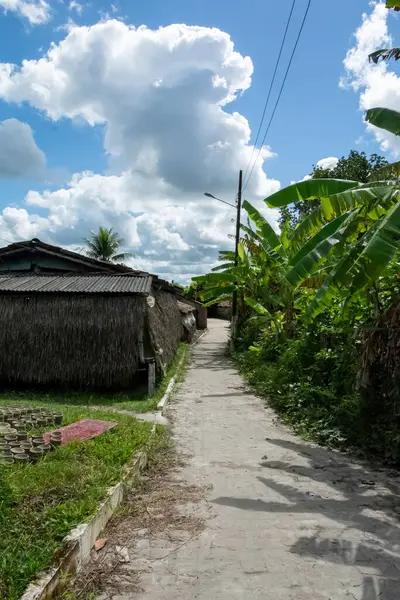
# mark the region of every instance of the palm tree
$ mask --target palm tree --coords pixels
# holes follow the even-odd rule
[[[116,232],[112,228],[108,229],[100,226],[98,232],[91,231],[90,237],[84,239],[85,240],[87,247],[86,253],[89,257],[109,262],[122,262],[129,258],[136,256],[131,253],[119,253],[120,246],[123,246],[124,242],[123,238]]]

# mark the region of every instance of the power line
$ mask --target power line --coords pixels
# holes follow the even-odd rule
[[[251,170],[246,182],[245,181],[244,190],[246,189],[251,177],[261,152],[273,120],[282,95],[285,85],[291,66],[305,23],[308,15],[312,0],[308,0],[308,3],[306,9],[299,32],[292,52],[278,96],[270,119],[256,158],[254,162]]]
[[[245,170],[244,179],[246,179],[249,168],[252,161],[257,144],[260,134],[264,119],[271,95],[277,72],[285,43],[289,27],[295,6],[297,0],[293,0],[289,16],[287,20],[286,26],[283,37],[272,78],[267,97],[264,107],[260,123],[258,129],[256,137],[250,159],[247,165]]]

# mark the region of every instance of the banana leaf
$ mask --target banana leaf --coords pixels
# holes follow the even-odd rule
[[[280,248],[281,244],[278,236],[272,227],[256,208],[251,205],[246,199],[243,203],[243,207],[246,211],[248,213],[249,217],[255,224],[261,233],[262,237],[266,240],[272,250],[276,250]]]
[[[341,215],[320,229],[318,233],[307,242],[303,245],[299,252],[291,258],[289,262],[289,266],[294,266],[299,262],[320,243],[335,233],[349,217],[349,214],[345,214]]]
[[[230,300],[232,299],[232,295],[230,294],[221,294],[221,295],[214,299],[208,302],[203,304],[204,307],[208,307],[217,304],[226,300]]]
[[[375,226],[372,233],[359,256],[353,270],[353,279],[351,293],[363,288],[369,283],[377,278],[386,267],[400,247],[400,203],[397,203]]]
[[[211,287],[203,291],[200,295],[202,299],[207,301],[213,299],[218,296],[222,294],[226,295],[230,295],[236,288],[237,287],[232,285],[230,286],[219,286]]]
[[[263,306],[259,303],[252,299],[248,297],[244,298],[245,303],[258,313],[259,315],[268,316],[270,315],[269,311]]]
[[[360,206],[365,206],[366,213],[372,219],[377,219],[396,202],[400,194],[399,189],[392,185],[381,184],[380,182],[368,184],[368,187],[360,186],[356,190],[351,189],[342,193],[335,194],[329,197],[321,199],[321,206],[317,208],[305,218],[295,229],[293,233],[293,242],[301,242],[305,237],[315,235],[321,228],[325,224],[334,217],[338,217]],[[379,210],[382,207],[387,210]]]
[[[349,284],[350,278],[349,272],[360,250],[356,244],[341,258],[326,277],[322,286],[320,287],[311,303],[307,312],[307,316],[310,320],[314,318],[329,306],[331,302],[337,295],[341,287]]]
[[[216,282],[214,283],[225,282],[235,282],[236,278],[233,274],[229,273],[207,273],[209,274],[193,277],[192,281],[200,283],[211,283]]]
[[[380,107],[371,109],[366,112],[366,121],[375,126],[386,130],[396,135],[396,136],[400,135],[400,113],[396,111],[389,109]]]
[[[387,49],[381,49],[374,52],[370,54],[368,58],[372,62],[376,64],[380,61],[386,61],[392,59],[396,60],[396,61],[400,59],[400,48],[391,48]]]
[[[301,200],[309,200],[328,197],[358,186],[358,181],[352,181],[336,179],[311,179],[304,181],[298,182],[287,187],[267,197],[264,201],[269,207],[282,207]]]

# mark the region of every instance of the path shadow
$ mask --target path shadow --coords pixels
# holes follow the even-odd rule
[[[400,478],[398,472],[382,468],[375,468],[353,462],[340,453],[285,439],[268,439],[268,443],[293,452],[293,461],[300,456],[306,457],[308,464],[294,464],[285,460],[273,461],[264,460],[259,464],[271,473],[270,477],[257,476],[258,481],[283,498],[282,502],[250,498],[218,497],[213,502],[217,504],[254,512],[285,513],[308,513],[320,514],[345,526],[343,536],[339,539],[328,539],[321,534],[308,537],[299,537],[289,550],[302,556],[356,567],[363,576],[362,586],[348,595],[356,600],[400,600],[400,524],[398,518],[400,514]],[[313,488],[312,481],[323,483],[327,492],[323,496],[308,490]],[[346,538],[346,529],[359,532],[359,542]],[[292,484],[278,482],[273,476],[274,471],[281,474],[280,478],[287,481],[287,475],[291,475]],[[285,458],[291,454],[285,451]]]

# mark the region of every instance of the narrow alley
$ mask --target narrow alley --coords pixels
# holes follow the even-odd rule
[[[124,587],[124,593],[108,592],[106,580],[100,599],[129,600],[231,600],[276,599],[289,600],[393,600],[399,598],[400,582],[399,476],[384,469],[371,470],[353,462],[345,455],[308,444],[293,435],[278,422],[274,413],[263,407],[262,401],[250,393],[225,353],[228,331],[226,322],[210,320],[210,332],[193,349],[186,378],[170,408],[173,431],[180,451],[186,456],[185,465],[177,475],[180,482],[204,490],[198,499],[192,499],[180,508],[184,514],[193,514],[205,524],[197,535],[182,537],[182,543],[177,543],[163,532],[146,538],[146,532],[141,532],[129,548],[130,563],[123,568],[138,575],[135,590]]]

